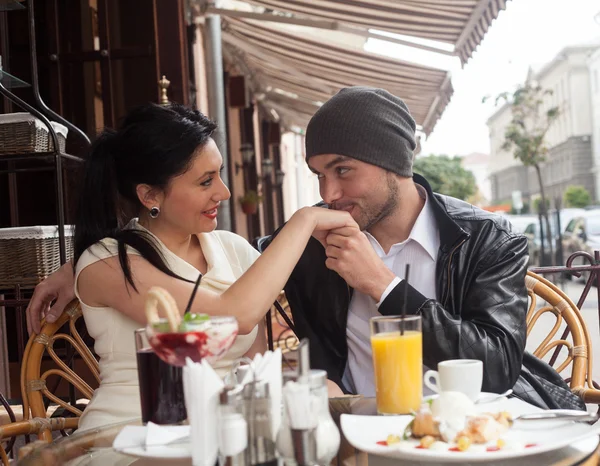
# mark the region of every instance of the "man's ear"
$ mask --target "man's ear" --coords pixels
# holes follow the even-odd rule
[[[161,207],[163,196],[159,189],[154,188],[149,185],[145,184],[140,184],[136,186],[136,193],[141,204],[149,210],[155,207]]]

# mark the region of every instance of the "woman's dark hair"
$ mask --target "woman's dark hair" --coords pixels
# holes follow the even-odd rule
[[[75,264],[86,249],[104,238],[114,238],[118,243],[119,260],[127,282],[137,291],[133,279],[125,246],[134,248],[153,265],[170,276],[183,279],[169,269],[153,237],[143,230],[123,228],[142,208],[136,192],[137,185],[146,184],[154,188],[165,189],[172,178],[185,172],[190,167],[197,150],[208,142],[216,128],[216,124],[201,113],[176,104],[161,106],[149,103],[132,110],[125,118],[117,131],[106,129],[96,140],[86,161],[75,224],[74,247],[74,258]]]

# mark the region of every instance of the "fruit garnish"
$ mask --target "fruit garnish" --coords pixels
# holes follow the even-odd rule
[[[176,301],[168,291],[160,287],[152,287],[148,292],[145,304],[145,311],[148,324],[151,326],[161,321],[158,314],[159,305],[162,308],[169,326],[169,331],[176,332],[181,321],[181,316],[178,309]]]
[[[397,435],[389,434],[386,440],[388,446],[391,445],[399,443],[402,440]]]
[[[170,331],[170,327],[169,322],[165,319],[161,319],[161,320],[157,322],[153,322],[151,325],[154,330],[159,333],[163,333],[168,332]]]
[[[465,436],[461,436],[456,439],[456,441],[457,447],[459,451],[466,451],[471,445],[471,440],[469,437]]]
[[[206,314],[200,314],[188,313],[184,315],[183,320],[180,325],[179,330],[185,332],[185,331],[196,330],[200,327],[203,327],[210,322],[210,317]]]
[[[436,439],[432,436],[425,436],[420,439],[420,446],[425,449],[429,449]]]

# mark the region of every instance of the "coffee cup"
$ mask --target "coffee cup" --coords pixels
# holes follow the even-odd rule
[[[438,365],[438,370],[429,370],[424,375],[424,382],[427,387],[437,393],[452,391],[463,393],[473,401],[477,401],[481,392],[483,375],[483,364],[481,360],[463,359],[441,361]]]

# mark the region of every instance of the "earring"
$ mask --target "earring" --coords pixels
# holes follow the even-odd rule
[[[159,216],[160,212],[160,208],[156,206],[155,206],[151,208],[149,214],[151,218],[155,219]]]

